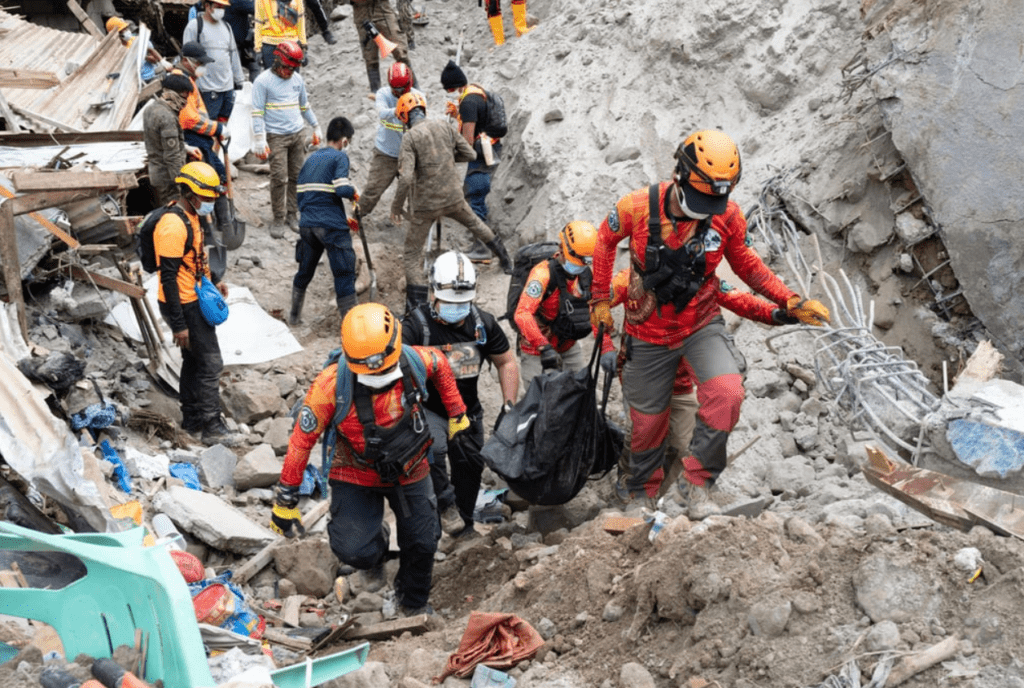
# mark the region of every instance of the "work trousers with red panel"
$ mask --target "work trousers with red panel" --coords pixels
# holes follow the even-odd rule
[[[684,479],[696,485],[711,485],[726,467],[728,436],[737,422],[744,395],[741,372],[745,365],[730,336],[726,334],[723,318],[717,317],[706,326],[686,338],[681,346],[675,349],[653,344],[631,337],[627,345],[627,357],[623,370],[623,394],[630,408],[632,428],[630,467],[625,486],[630,492],[656,494],[663,479],[674,382],[681,357],[685,357],[697,380],[697,397],[700,407],[688,452],[682,459]]]

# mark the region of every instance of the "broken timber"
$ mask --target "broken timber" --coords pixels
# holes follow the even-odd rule
[[[141,299],[145,297],[145,290],[136,284],[114,278],[98,273],[89,271],[76,265],[62,266],[61,270],[76,279],[86,282],[90,282],[105,288],[122,293],[134,299]]]
[[[342,635],[345,640],[383,640],[398,636],[407,631],[415,635],[427,632],[431,629],[430,616],[422,614],[409,617],[396,619],[366,626],[361,625],[357,622]]]
[[[61,190],[68,191],[78,189],[113,189],[124,190],[136,188],[138,184],[135,173],[61,171],[53,172],[18,171],[13,173],[12,180],[16,190],[23,193]]]
[[[104,34],[99,29],[89,16],[83,9],[76,0],[67,0],[66,5],[75,16],[86,31],[96,38],[100,40],[104,39]]]
[[[1000,490],[889,459],[884,453],[873,447],[867,447],[868,461],[863,467],[865,477],[870,483],[941,524],[966,531],[976,525],[983,525],[1000,534],[1014,536],[1024,540],[1024,497]]]
[[[60,82],[56,74],[46,71],[22,69],[0,68],[0,87],[7,88],[45,89],[57,86]]]

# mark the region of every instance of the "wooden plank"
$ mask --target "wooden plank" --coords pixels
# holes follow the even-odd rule
[[[53,127],[63,132],[84,133],[81,129],[65,123],[50,118],[18,105],[11,105],[12,109],[20,114],[41,124]]]
[[[11,206],[13,215],[20,215],[51,207],[56,207],[84,199],[95,197],[95,192],[78,190],[79,191],[59,191],[41,192],[23,195],[6,201]]]
[[[65,232],[59,227],[36,211],[28,214],[49,232],[63,241],[71,249],[80,249],[82,244]],[[4,187],[0,187],[0,195],[9,198],[14,198],[15,194]]]
[[[59,85],[60,81],[56,74],[50,72],[35,70],[0,68],[0,87],[26,89],[45,89]]]
[[[4,118],[7,123],[7,127],[16,135],[21,131],[21,127],[14,118],[14,114],[8,103],[2,93],[0,93],[0,115]]]
[[[405,632],[409,632],[415,635],[431,631],[430,618],[427,614],[422,614],[405,618],[401,618],[367,626],[356,624],[346,631],[343,637],[347,640],[363,639],[368,640],[383,640],[398,636]]]
[[[280,614],[281,617],[284,622],[293,626],[299,626],[299,621],[301,606],[307,596],[296,594],[288,597],[284,600]]]
[[[16,232],[14,221],[13,200],[4,200],[0,205],[0,255],[7,257],[3,261],[3,276],[9,301],[13,302],[16,306],[18,320],[22,335],[28,341],[27,319],[26,310],[22,289]]]
[[[43,134],[25,132],[16,134],[10,133],[0,134],[0,145],[18,147],[37,147],[47,145],[58,145],[65,146],[94,143],[127,143],[144,141],[144,131],[99,131],[97,132],[89,132],[69,133],[59,132]]]
[[[105,35],[95,24],[86,12],[82,8],[76,0],[67,0],[66,4],[70,11],[74,14],[81,24],[91,35],[99,40],[103,39]]]
[[[161,80],[155,79],[147,84],[141,89],[137,99],[137,105],[141,105],[154,96],[162,89]]]
[[[308,651],[312,647],[312,643],[310,639],[301,637],[292,637],[281,631],[269,627],[264,631],[263,638],[274,644],[282,645],[290,649],[300,652]]]
[[[269,564],[277,547],[289,540],[281,535],[277,540],[271,543],[240,567],[233,572],[232,582],[239,585],[246,583],[253,576]],[[308,530],[328,512],[330,507],[329,500],[322,500],[302,518],[302,525]]]
[[[19,171],[13,173],[12,180],[17,191],[24,193],[45,191],[87,189],[91,190],[110,189],[117,189],[122,190],[136,188],[138,184],[135,174],[131,173],[67,171],[41,172],[37,171]]]
[[[66,265],[61,267],[61,271],[81,281],[92,282],[99,286],[125,294],[132,298],[144,298],[145,294],[145,290],[141,287],[135,284],[101,274],[89,271],[75,265]]]

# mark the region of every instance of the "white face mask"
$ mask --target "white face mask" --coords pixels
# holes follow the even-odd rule
[[[225,9],[221,8],[215,8],[211,10],[211,17],[216,21],[221,21],[225,14]]]
[[[207,69],[205,65],[200,65],[194,68],[194,73],[195,77],[198,78],[204,77],[207,72]]]
[[[679,184],[677,182],[674,186],[677,200],[685,215],[693,219],[702,220],[710,216],[709,214],[703,213],[698,213],[688,208],[685,199],[685,195]]]
[[[382,389],[392,384],[401,378],[402,374],[400,366],[395,366],[391,372],[374,375],[362,374],[357,374],[357,380],[359,383],[374,389]]]

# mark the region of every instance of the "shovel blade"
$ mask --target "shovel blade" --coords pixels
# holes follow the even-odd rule
[[[236,250],[240,248],[245,238],[246,230],[246,225],[245,221],[241,220],[236,217],[229,227],[227,231],[223,232],[222,240],[224,248],[228,250]]]

